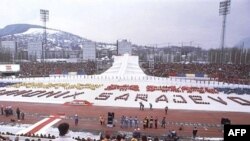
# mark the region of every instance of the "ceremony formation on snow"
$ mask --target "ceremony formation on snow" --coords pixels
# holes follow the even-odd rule
[[[233,0],[207,1],[194,0],[190,1],[178,0],[79,0],[27,0],[23,1],[15,0],[1,0],[0,45],[0,140],[13,141],[153,141],[211,141],[246,140],[250,135],[250,47],[249,14],[250,4],[248,0],[232,1]]]

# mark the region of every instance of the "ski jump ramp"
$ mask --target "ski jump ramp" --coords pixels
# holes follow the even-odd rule
[[[146,75],[142,70],[139,65],[139,60],[138,56],[130,56],[129,54],[125,54],[122,56],[114,56],[114,62],[111,68],[109,68],[109,69],[100,75],[105,76],[138,76],[146,76]]]

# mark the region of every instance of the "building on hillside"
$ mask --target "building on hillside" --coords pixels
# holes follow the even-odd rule
[[[14,63],[16,59],[17,53],[17,42],[15,41],[1,41],[0,44],[1,44],[0,47],[0,52],[1,58],[0,56],[0,61],[7,62],[12,62]]]
[[[29,60],[43,59],[42,58],[42,42],[40,41],[36,41],[38,42],[29,42],[28,45],[28,56]]]
[[[15,54],[17,50],[17,42],[15,41],[1,41],[1,47],[0,45],[1,49],[2,49],[6,51],[8,51],[13,54]]]
[[[132,55],[132,46],[131,42],[129,42],[126,40],[122,40],[117,42],[118,50],[118,55],[122,55],[127,54]]]
[[[87,60],[95,61],[96,59],[96,43],[94,42],[84,42],[83,47],[83,55],[82,57],[83,61],[89,61]]]
[[[174,55],[172,54],[166,53],[168,54],[164,54],[163,57],[163,61],[161,62],[166,63],[173,63],[174,61]]]

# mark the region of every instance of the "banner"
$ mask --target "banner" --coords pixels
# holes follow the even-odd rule
[[[4,65],[0,65],[0,72],[4,73],[9,72],[19,72],[20,70],[20,65],[18,64],[6,64]]]

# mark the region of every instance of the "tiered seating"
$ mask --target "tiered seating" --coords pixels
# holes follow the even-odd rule
[[[144,69],[146,74],[148,74],[152,76],[167,77],[171,76],[184,77],[188,75],[186,74],[192,74],[196,77],[201,77],[206,76],[203,74],[208,74],[208,77],[214,78],[226,83],[245,84],[249,85],[250,83],[250,75],[249,77],[250,65],[248,64],[222,64],[224,65],[218,64],[193,64],[169,63],[165,64],[161,63],[154,65],[154,69],[150,69],[149,65],[143,64],[142,66]]]
[[[67,63],[49,62],[50,63],[44,62],[40,62],[42,63],[37,62],[33,62],[21,63],[20,66],[20,75],[25,77],[40,76],[48,76],[51,74],[60,74],[70,72],[83,72],[88,75],[94,74],[96,65],[95,62],[91,61],[86,61],[88,62],[71,63]]]

